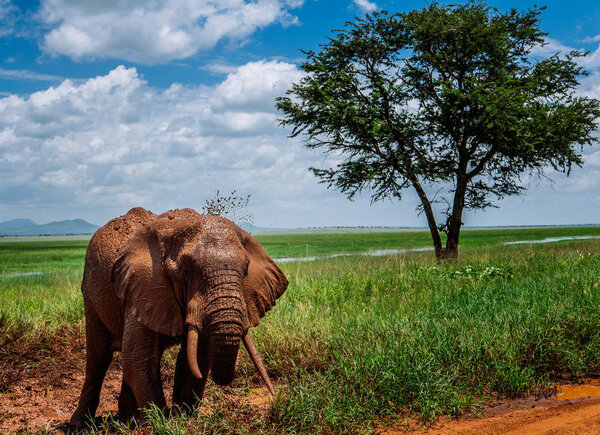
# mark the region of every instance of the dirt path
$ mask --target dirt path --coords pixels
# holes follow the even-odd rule
[[[427,434],[485,434],[525,434],[529,435],[544,434],[600,434],[600,398],[594,399],[585,399],[563,403],[557,406],[543,406],[515,411],[482,419],[468,419],[460,421],[442,423],[435,428],[426,431]]]
[[[600,434],[600,383],[596,380],[588,380],[584,383],[575,385],[560,385],[556,396],[551,398],[543,399],[530,398],[508,401],[486,409],[483,414],[483,418],[462,418],[457,420],[443,419],[435,426],[424,431],[427,435],[450,434],[470,434],[474,435],[509,434],[515,435],[522,434],[532,435],[543,434]]]

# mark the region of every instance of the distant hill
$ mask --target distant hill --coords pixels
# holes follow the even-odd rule
[[[41,225],[36,223],[30,219],[16,219],[0,223],[0,236],[36,236],[49,235],[53,236],[68,235],[93,234],[99,227],[82,219],[67,220],[47,223]]]
[[[0,223],[0,232],[4,230],[20,228],[23,228],[37,225],[35,222],[30,219],[15,219],[11,220]]]

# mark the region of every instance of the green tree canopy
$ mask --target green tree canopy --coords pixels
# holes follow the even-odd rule
[[[582,148],[596,141],[593,135],[600,112],[598,100],[575,95],[578,79],[587,73],[576,63],[585,53],[575,51],[539,59],[532,50],[545,44],[539,25],[542,8],[502,13],[476,0],[459,5],[441,5],[434,3],[426,8],[405,13],[375,13],[346,25],[316,51],[304,51],[307,59],[301,68],[308,74],[277,101],[277,107],[284,115],[280,124],[293,127],[291,136],[305,136],[307,146],[342,156],[343,161],[333,168],[310,168],[329,187],[338,188],[351,199],[358,192],[368,188],[374,201],[386,198],[401,198],[404,189],[415,189],[426,217],[437,257],[456,256],[464,209],[484,209],[493,205],[493,200],[520,193],[524,189],[518,180],[522,174],[539,173],[548,166],[568,174],[574,165],[582,165]],[[437,223],[431,203],[441,200],[447,204],[445,222]],[[446,187],[447,194],[434,198],[428,193],[437,189]],[[442,246],[440,231],[447,233],[446,247]]]

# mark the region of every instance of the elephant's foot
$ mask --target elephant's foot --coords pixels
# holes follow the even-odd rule
[[[140,418],[140,414],[133,390],[129,386],[124,380],[122,382],[121,391],[118,403],[119,415],[119,420],[124,423],[126,423]]]
[[[92,403],[87,406],[82,406],[81,403],[73,414],[68,424],[73,428],[78,430],[83,428],[89,425],[94,422],[94,416],[97,405],[96,403]]]

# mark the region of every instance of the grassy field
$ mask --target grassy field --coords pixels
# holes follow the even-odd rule
[[[274,432],[361,432],[386,425],[406,415],[432,421],[442,415],[453,416],[476,410],[493,395],[508,397],[547,392],[556,379],[600,372],[600,239],[562,241],[545,244],[503,245],[507,241],[538,240],[553,237],[600,236],[600,227],[564,227],[465,231],[461,239],[461,257],[457,263],[437,265],[431,251],[378,257],[352,256],[281,264],[290,281],[289,289],[252,335],[281,391],[265,415],[246,415],[223,402],[208,414],[165,420],[157,412],[153,420],[156,432],[177,433],[205,428],[227,432],[261,431]],[[0,243],[0,337],[7,343],[14,334],[50,333],[66,325],[81,325],[83,314],[79,288],[86,242],[82,241]],[[260,241],[273,258],[317,256],[373,250],[428,247],[428,232],[413,231],[393,233],[318,234],[259,236]],[[242,395],[250,382],[256,382],[254,371],[246,364],[236,387]],[[9,349],[0,343],[0,356]]]

